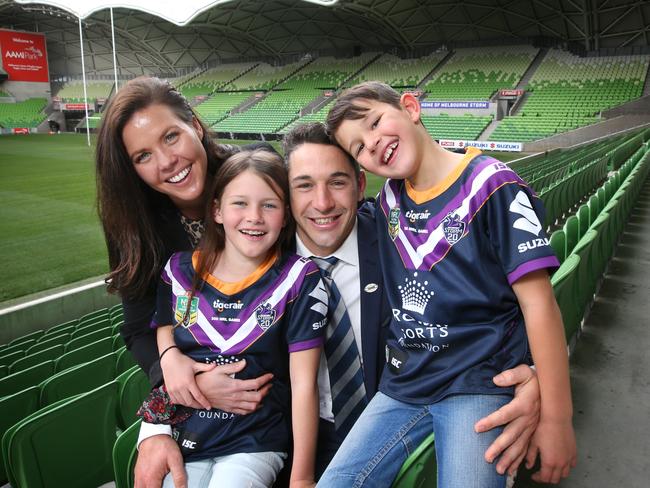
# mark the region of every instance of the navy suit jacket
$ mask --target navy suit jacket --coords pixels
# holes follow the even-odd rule
[[[379,259],[376,224],[373,217],[362,210],[358,214],[358,249],[359,255],[361,299],[361,335],[364,376],[366,390],[369,400],[376,393],[384,364],[385,332],[390,320],[390,310],[385,293]]]

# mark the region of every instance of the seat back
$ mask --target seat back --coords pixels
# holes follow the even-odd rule
[[[82,393],[89,391],[102,385],[110,381],[114,378],[115,368],[115,353],[110,353],[89,362],[75,366],[59,372],[44,381],[40,385],[40,404],[43,406],[49,405],[57,401]]]
[[[392,488],[435,488],[437,485],[437,467],[434,438],[434,434],[430,434],[405,461],[392,484]]]
[[[9,370],[10,373],[18,372],[41,363],[48,360],[54,360],[62,355],[64,351],[64,345],[59,344],[26,356],[16,361],[10,365]]]
[[[566,241],[566,255],[568,256],[572,251],[579,239],[579,223],[578,219],[575,215],[571,215],[566,221],[564,225],[564,230]]]
[[[94,390],[46,408],[15,425],[10,436],[3,438],[3,454],[7,457],[16,486],[23,486],[33,488],[65,487],[70,488],[84,488],[101,485],[112,480],[113,476],[112,462],[112,448],[115,440],[116,422],[117,383],[113,381]]]
[[[0,380],[0,397],[13,394],[27,388],[38,384],[51,375],[54,371],[54,360],[48,360],[37,365],[7,376]]]
[[[96,341],[112,335],[111,333],[112,331],[110,327],[102,327],[104,328],[90,331],[89,329],[88,333],[81,335],[76,335],[67,343],[66,347],[66,351],[71,351],[78,348],[89,344]]]
[[[571,340],[579,329],[582,317],[582,310],[578,303],[578,270],[580,263],[580,256],[571,254],[554,274],[551,281],[556,299],[561,312],[567,343]]]
[[[128,370],[137,364],[133,356],[128,349],[124,346],[117,350],[118,355],[116,367],[116,374],[120,374]]]
[[[152,389],[147,376],[139,366],[134,366],[116,378],[116,381],[120,384],[119,391],[119,418],[121,427],[125,428],[137,420],[136,413],[145,398]]]
[[[61,371],[71,366],[90,361],[100,356],[108,354],[112,352],[112,338],[109,336],[89,344],[67,352],[59,357],[56,362],[56,371]]]
[[[551,234],[550,240],[550,244],[554,251],[557,257],[561,264],[565,260],[566,256],[566,240],[564,232],[562,229],[558,229]]]
[[[112,455],[114,470],[114,477],[116,488],[133,488],[134,484],[134,469],[137,451],[137,442],[141,421],[137,420],[119,435],[113,447]]]

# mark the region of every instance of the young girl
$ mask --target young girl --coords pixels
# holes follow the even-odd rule
[[[246,360],[246,367],[237,377],[252,378],[271,371],[274,376],[273,386],[260,409],[249,415],[239,415],[218,410],[197,410],[171,404],[163,386],[154,391],[140,411],[146,422],[173,424],[173,434],[183,453],[190,487],[264,487],[272,485],[287,456],[292,428],[294,451],[291,486],[313,485],[313,470],[318,417],[317,371],[327,313],[327,297],[316,264],[287,252],[293,236],[293,224],[288,208],[288,183],[286,171],[279,155],[263,150],[232,155],[217,172],[206,214],[206,229],[197,251],[175,253],[163,269],[152,326],[157,328],[157,340],[165,380],[177,367],[183,367],[181,351],[194,360],[222,364]],[[173,486],[168,474],[163,486]]]

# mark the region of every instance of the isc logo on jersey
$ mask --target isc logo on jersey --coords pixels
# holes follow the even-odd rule
[[[538,236],[542,229],[542,226],[537,216],[527,195],[523,191],[519,191],[515,197],[509,208],[510,211],[521,216],[513,224],[514,228],[528,232],[536,236]],[[546,238],[537,238],[518,244],[517,248],[519,253],[523,253],[538,247],[549,245],[549,240]]]

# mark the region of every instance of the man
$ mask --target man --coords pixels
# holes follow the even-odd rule
[[[323,125],[317,122],[296,127],[284,138],[285,158],[288,166],[292,210],[297,226],[297,253],[316,258],[336,257],[339,261],[328,271],[343,300],[349,318],[363,371],[365,400],[369,400],[377,390],[384,355],[381,329],[390,318],[390,312],[383,298],[383,285],[379,266],[375,227],[369,212],[357,211],[358,204],[363,200],[366,183],[365,175],[345,152],[331,142]],[[505,430],[485,454],[491,463],[503,450],[496,469],[514,471],[523,458],[527,444],[537,422],[539,395],[536,380],[528,367],[520,366],[498,376],[495,381],[499,386],[518,385],[516,397],[511,403],[476,424],[477,431],[484,431],[508,422]],[[136,487],[159,487],[165,474],[171,469],[176,488],[186,486],[182,458],[174,441],[167,435],[157,435],[140,441],[138,462],[136,466]],[[234,413],[248,413],[258,408],[263,395],[251,391],[251,381],[231,380],[225,375],[237,372],[241,367],[227,369],[216,369],[201,375],[199,385],[208,399],[228,397]],[[327,361],[323,356],[319,376],[321,417],[317,456],[317,476],[322,472],[342,441],[346,429],[336,429],[328,369],[324,366]],[[361,409],[355,404],[350,407],[357,416]],[[265,392],[267,387],[261,383],[254,386]],[[355,419],[349,417],[344,420],[349,423]]]

